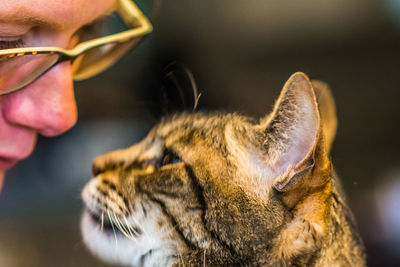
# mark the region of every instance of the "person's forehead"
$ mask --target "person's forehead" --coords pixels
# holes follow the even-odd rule
[[[0,0],[0,23],[25,24],[31,25],[48,26],[56,29],[75,28],[91,22],[98,17],[114,9],[116,0]]]

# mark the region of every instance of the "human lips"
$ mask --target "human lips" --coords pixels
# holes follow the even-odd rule
[[[0,150],[0,171],[9,169],[15,165],[15,164],[31,155],[35,146],[36,140],[36,136],[32,134],[31,138],[24,140],[19,140],[19,142],[14,142],[20,145],[15,146],[7,147]],[[0,143],[0,147],[1,149],[1,145]],[[24,141],[26,142],[21,142]]]
[[[17,159],[8,158],[6,157],[1,157],[0,155],[0,170],[5,170],[10,168],[15,165],[18,161]]]

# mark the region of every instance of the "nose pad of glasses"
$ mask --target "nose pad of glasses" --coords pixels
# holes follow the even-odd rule
[[[71,63],[71,67],[73,75],[77,75],[75,74],[79,72],[78,71],[85,56],[85,54],[82,54],[78,56],[73,59]]]

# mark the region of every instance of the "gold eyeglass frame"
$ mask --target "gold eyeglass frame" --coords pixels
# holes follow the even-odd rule
[[[27,55],[46,54],[60,54],[63,59],[58,61],[47,70],[44,73],[61,61],[70,60],[77,58],[80,55],[91,49],[107,44],[114,43],[124,43],[131,40],[136,37],[140,37],[152,32],[153,28],[149,20],[132,0],[117,0],[116,6],[116,10],[128,27],[132,27],[132,29],[82,42],[77,44],[73,49],[65,49],[58,47],[29,47],[6,49],[0,50],[0,59],[5,58],[5,59]],[[103,71],[109,67],[120,58],[111,58],[107,60],[100,60],[99,63],[94,64],[89,71],[85,71],[84,75],[74,75],[73,78],[76,81],[87,79]],[[6,94],[21,89],[20,87],[15,89],[1,94]],[[40,75],[34,79],[35,81]]]

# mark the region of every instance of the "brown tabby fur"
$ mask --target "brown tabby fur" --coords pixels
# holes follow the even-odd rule
[[[286,83],[272,113],[258,122],[250,118],[234,114],[182,114],[165,119],[158,125],[154,127],[143,141],[125,150],[119,150],[96,158],[93,167],[97,191],[92,196],[100,203],[89,211],[96,214],[112,211],[120,218],[128,218],[140,210],[144,212],[144,218],[151,208],[158,211],[153,216],[161,232],[166,232],[162,239],[170,245],[171,252],[165,262],[159,265],[197,266],[366,266],[362,243],[355,229],[353,216],[346,203],[339,182],[335,176],[329,158],[329,152],[336,130],[336,117],[333,99],[326,85],[318,81],[311,82],[304,73],[294,73]],[[159,164],[165,154],[172,153],[179,158],[181,162]],[[141,264],[146,265],[147,255],[142,255]],[[118,193],[113,198],[109,196],[113,191]],[[89,203],[84,192],[84,201]]]

